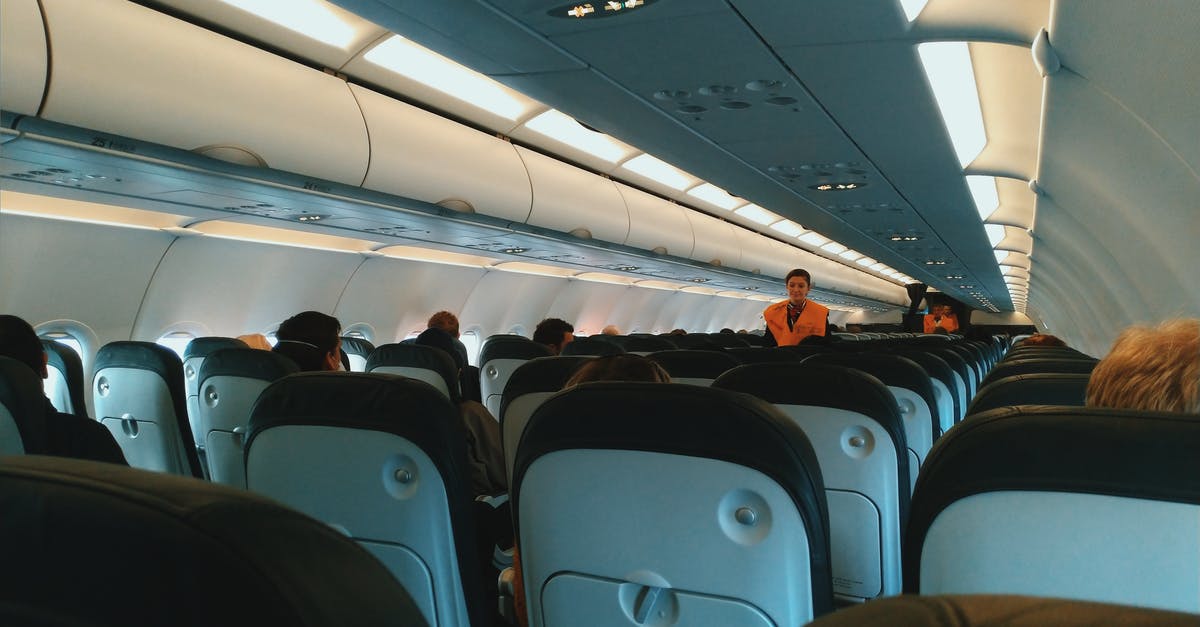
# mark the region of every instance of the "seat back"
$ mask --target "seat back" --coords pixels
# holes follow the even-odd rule
[[[647,357],[658,363],[671,377],[672,382],[704,386],[708,386],[719,376],[726,371],[740,365],[740,361],[734,356],[723,351],[677,349],[650,353]]]
[[[581,337],[575,339],[562,348],[561,355],[601,356],[621,354],[627,352],[622,347],[615,342],[604,339],[589,337]]]
[[[908,358],[893,354],[861,353],[831,353],[808,357],[805,362],[824,363],[856,368],[874,376],[888,386],[900,409],[903,421],[908,451],[910,481],[915,485],[916,476],[935,439],[941,435],[941,423],[930,377],[921,366]]]
[[[862,371],[841,366],[805,362],[790,364],[747,364],[718,377],[714,387],[748,393],[776,406],[806,433],[822,468],[829,511],[831,552],[835,594],[841,599],[860,601],[901,592],[901,532],[908,513],[910,481],[904,425],[894,396],[880,380]]]
[[[523,363],[513,372],[504,390],[499,418],[506,473],[511,486],[512,472],[518,444],[531,415],[546,399],[561,391],[566,382],[580,366],[590,360],[589,356],[559,356],[536,358]]]
[[[897,349],[894,353],[912,360],[920,365],[929,375],[938,409],[938,414],[942,434],[947,431],[965,415],[965,409],[969,400],[965,396],[965,388],[960,388],[961,382],[947,362],[942,358],[932,353],[919,350]]]
[[[4,515],[0,517],[0,552],[6,563],[0,571],[0,625],[120,625],[130,627],[156,627],[164,625],[220,625],[234,627],[273,625],[364,627],[386,624],[423,625],[423,619],[407,593],[374,558],[329,526],[260,496],[203,481],[148,472],[113,464],[36,456],[20,456],[0,460],[0,494],[4,494]]]
[[[366,365],[366,361],[375,347],[372,343],[362,338],[343,336],[341,339],[341,350],[348,360],[350,371],[361,372],[365,371]]]
[[[186,409],[192,438],[203,467],[207,466],[204,452],[205,431],[199,419],[199,372],[206,357],[214,351],[225,348],[245,348],[249,347],[240,339],[229,337],[207,336],[193,338],[185,349],[182,360],[183,364],[184,385],[186,397]]]
[[[512,498],[530,625],[630,624],[749,625],[799,625],[832,609],[822,474],[805,435],[781,413],[757,399],[723,390],[676,384],[599,382],[579,385],[548,399],[531,417],[517,452]]]
[[[552,356],[551,350],[547,347],[522,336],[501,334],[489,336],[483,343],[480,350],[480,388],[484,406],[495,416],[499,416],[501,412],[501,399],[506,384],[513,371],[523,362],[537,357]]]
[[[110,430],[131,466],[156,471],[195,477],[203,476],[187,414],[182,361],[171,349],[150,342],[116,341],[105,345],[98,351],[92,385],[93,402],[97,419]]]
[[[419,380],[429,384],[440,392],[448,399],[457,403],[461,397],[459,382],[459,374],[453,358],[440,349],[430,346],[407,343],[393,343],[379,346],[371,354],[366,362],[365,371],[399,375]]]
[[[950,350],[944,346],[939,347],[935,345],[931,348],[929,344],[925,344],[920,348],[943,359],[951,368],[954,373],[959,396],[962,400],[961,409],[958,420],[965,416],[965,410],[974,395],[973,382],[971,371],[965,360],[958,352]]]
[[[800,357],[794,353],[787,351],[777,350],[773,347],[765,347],[753,346],[755,347],[733,348],[729,348],[725,351],[735,357],[741,364],[754,363],[792,362],[799,361]]]
[[[251,411],[261,392],[272,382],[300,370],[293,361],[278,353],[250,348],[227,348],[214,351],[203,362],[198,378],[200,382],[199,420],[205,432],[205,445],[210,479],[214,482],[245,489],[244,446]]]
[[[1031,405],[1084,406],[1090,374],[1078,373],[1038,373],[1005,377],[994,381],[983,387],[973,400],[967,414],[973,414],[1004,406]]]
[[[1200,551],[1200,473],[1196,472],[1195,452],[1200,449],[1200,421],[1191,415],[1090,408],[1021,406],[997,409],[975,415],[957,427],[934,448],[916,487],[905,543],[905,592],[925,594],[1021,594],[1129,604],[1199,613]]]
[[[379,373],[312,372],[294,374],[272,383],[260,396],[252,412],[246,451],[246,486],[328,524],[359,543],[381,561],[409,592],[430,625],[484,625],[490,608],[484,606],[466,456],[467,444],[458,409],[439,391],[423,381]]]
[[[44,450],[48,438],[43,417],[45,411],[41,381],[28,365],[12,358],[0,356],[0,455],[20,455],[27,452],[36,453]]]
[[[1003,378],[1024,374],[1045,373],[1069,373],[1090,374],[1099,361],[1093,358],[1080,359],[1076,358],[1061,359],[1051,358],[1032,358],[1026,359],[1006,360],[994,368],[983,381],[981,387]]]
[[[750,343],[735,334],[725,333],[711,333],[706,336],[709,341],[716,345],[726,349],[733,348],[743,348],[750,347]]]
[[[1008,627],[1095,627],[1099,625],[1120,625],[1144,627],[1200,627],[1200,615],[1125,605],[1011,595],[904,595],[877,600],[857,607],[843,609],[811,623],[808,627],[860,627],[868,625],[885,625],[891,627],[994,627],[1001,625]]]
[[[623,338],[623,346],[626,351],[643,355],[653,352],[663,350],[671,350],[676,348],[675,344],[664,338],[650,335],[631,335]]]
[[[47,376],[43,385],[45,394],[58,411],[88,418],[84,392],[85,386],[81,359],[74,350],[54,340],[42,339],[41,343],[47,356]]]

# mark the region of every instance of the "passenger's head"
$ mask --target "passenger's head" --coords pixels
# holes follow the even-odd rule
[[[335,317],[316,311],[305,311],[289,318],[281,323],[276,333],[277,342],[273,350],[293,359],[303,371],[340,370],[342,365],[340,350],[340,323]]]
[[[0,316],[0,356],[8,357],[24,363],[43,378],[47,378],[47,356],[37,335],[32,326],[22,318],[12,315],[5,314]]]
[[[433,328],[440,329],[448,334],[453,338],[458,338],[460,335],[459,320],[452,312],[442,310],[435,313],[428,319],[427,328]]]
[[[672,330],[667,334],[672,336],[679,335],[687,335],[687,331],[681,328],[677,328]]]
[[[1021,341],[1018,346],[1035,346],[1058,347],[1066,347],[1066,342],[1056,336],[1048,334],[1037,333],[1030,336]]]
[[[574,339],[574,329],[572,325],[561,319],[555,318],[547,318],[538,323],[533,334],[533,341],[547,346],[556,354],[560,354],[563,348]]]
[[[430,327],[420,334],[415,338],[414,343],[418,345],[429,346],[443,351],[451,358],[455,365],[457,371],[461,371],[466,365],[462,360],[462,355],[456,347],[454,338],[448,333],[442,329]]]
[[[1118,337],[1109,353],[1096,366],[1091,375],[1087,390],[1086,402],[1088,406],[1187,413],[1200,413],[1200,319],[1180,319],[1164,322],[1156,327],[1136,326],[1124,330]]]
[[[790,271],[785,278],[785,285],[787,290],[789,302],[795,305],[799,305],[804,302],[811,287],[811,274],[806,270],[797,268]]]
[[[601,331],[601,334],[606,335],[621,335],[620,329],[615,325],[610,325],[605,326]]]
[[[574,373],[564,385],[564,389],[582,383],[598,381],[638,381],[664,383],[670,382],[670,376],[658,363],[646,357],[636,354],[629,353],[598,357],[587,361]]]
[[[240,340],[251,348],[270,351],[272,347],[265,335],[256,333],[252,334],[239,335],[236,339]]]

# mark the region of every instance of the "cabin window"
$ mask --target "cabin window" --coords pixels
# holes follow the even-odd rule
[[[421,331],[410,331],[404,338],[404,340],[412,340],[418,337],[423,330]]]
[[[460,340],[466,348],[468,357],[468,363],[474,366],[478,366],[478,355],[481,343],[480,334],[477,328],[473,328],[460,334]]]
[[[375,334],[373,329],[369,324],[363,323],[355,323],[344,328],[342,334],[345,337],[357,338],[368,342],[373,343]]]
[[[517,324],[512,326],[508,333],[526,337],[530,336],[526,334],[524,325]]]
[[[72,349],[82,360],[83,356],[83,348],[79,339],[70,333],[63,331],[54,331],[56,332],[45,333],[40,335],[41,338],[48,339],[68,347]]]
[[[173,350],[182,360],[185,351],[190,341],[196,337],[189,333],[181,331],[174,331],[166,334],[157,339],[155,343]]]

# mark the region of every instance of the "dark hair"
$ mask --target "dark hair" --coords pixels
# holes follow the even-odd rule
[[[6,356],[19,361],[27,365],[37,373],[42,374],[45,363],[45,353],[40,340],[33,328],[26,320],[13,315],[5,314],[0,316],[0,355]]]
[[[587,361],[564,383],[564,388],[587,382],[600,381],[639,381],[665,383],[670,382],[670,376],[661,365],[647,357],[633,353],[625,353],[594,358]]]
[[[574,327],[569,323],[561,319],[555,318],[547,318],[539,322],[534,331],[533,337],[533,341],[549,346],[561,346],[566,333],[574,333]]]
[[[290,359],[298,366],[301,371],[307,372],[326,371],[327,367],[326,357],[330,352],[324,351],[312,344],[304,341],[290,340],[278,340],[276,344],[271,350],[275,353],[280,354]]]
[[[341,325],[337,318],[317,311],[306,311],[295,315],[281,323],[276,333],[277,341],[289,341],[306,343],[328,354],[337,348],[340,337]]]
[[[1019,346],[1036,346],[1059,347],[1063,347],[1067,346],[1066,342],[1056,336],[1049,334],[1036,333],[1026,338],[1019,343]]]
[[[439,328],[429,328],[424,331],[415,338],[414,344],[428,346],[439,349],[446,353],[452,360],[455,364],[456,368],[461,371],[465,366],[462,355],[457,348],[453,337],[447,332]]]
[[[812,287],[812,281],[810,273],[806,270],[797,268],[790,271],[785,277],[785,286],[790,280],[790,279],[798,276],[804,278],[809,287]]]
[[[443,330],[453,338],[459,337],[460,333],[460,326],[458,318],[451,312],[442,310],[435,313],[430,317],[427,323],[427,327]]]

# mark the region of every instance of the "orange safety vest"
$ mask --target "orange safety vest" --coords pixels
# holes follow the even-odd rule
[[[772,304],[764,310],[763,316],[767,326],[779,346],[795,345],[805,338],[811,335],[825,336],[826,325],[829,308],[807,299],[805,304],[792,329],[787,328],[787,301]]]
[[[940,326],[948,332],[953,333],[959,329],[956,316],[952,313],[941,316]],[[924,329],[924,333],[933,333],[936,327],[939,326],[935,321],[935,314],[926,314],[923,319]]]

